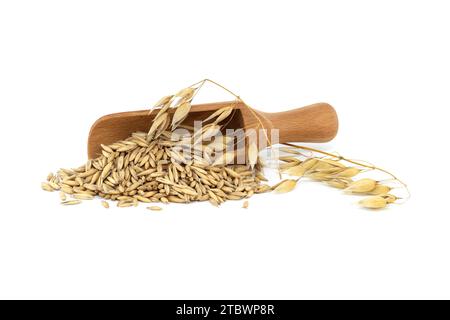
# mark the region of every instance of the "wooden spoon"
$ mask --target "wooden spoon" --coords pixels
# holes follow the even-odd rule
[[[326,142],[331,140],[336,136],[338,128],[338,120],[337,115],[333,107],[326,103],[318,103],[284,112],[272,113],[267,113],[248,108],[245,104],[232,101],[194,105],[184,123],[191,125],[196,120],[204,119],[217,109],[227,106],[234,105],[236,110],[231,120],[225,127],[234,129],[241,128],[247,129],[254,128],[279,129],[279,142]],[[147,132],[150,127],[152,119],[158,113],[154,110],[149,116],[149,110],[143,110],[111,114],[101,117],[91,127],[88,140],[88,159],[96,158],[101,152],[101,144],[107,145],[126,138],[134,132],[140,131]]]

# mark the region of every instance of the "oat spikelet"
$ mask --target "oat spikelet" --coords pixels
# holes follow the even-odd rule
[[[246,202],[245,200],[242,207],[245,209],[247,209],[249,205],[249,201],[246,200]]]
[[[101,201],[102,206],[105,208],[109,208],[109,203],[108,202],[103,200],[104,201]]]
[[[340,189],[344,189],[347,188],[349,183],[347,181],[338,179],[334,179],[332,180],[326,181],[327,184],[332,187]]]
[[[345,169],[344,170],[339,172],[335,174],[338,177],[351,178],[355,176],[361,172],[361,170],[357,168],[353,167],[349,167]]]
[[[302,166],[305,170],[305,172],[310,170],[318,163],[318,159],[316,158],[309,158],[305,160],[301,163]]]
[[[230,115],[233,110],[233,107],[231,106],[226,106],[228,107],[224,107],[216,111],[208,117],[202,121],[206,122],[212,119],[216,118],[215,123],[219,123],[225,119]]]
[[[394,203],[397,199],[400,199],[394,195],[390,194],[385,194],[383,195],[379,195],[382,197],[386,200],[388,204]]]
[[[359,203],[362,207],[370,209],[378,209],[385,208],[387,204],[387,200],[384,198],[380,196],[370,196],[372,197],[368,197],[359,201]]]
[[[288,179],[282,181],[273,187],[273,191],[277,193],[286,193],[292,191],[295,187],[297,183],[298,180]]]
[[[372,179],[366,178],[354,182],[349,185],[345,190],[345,191],[353,193],[366,193],[371,191],[375,189],[377,182]]]
[[[153,121],[152,125],[149,130],[147,137],[151,138],[153,135],[167,119],[168,115],[169,114],[165,113],[163,114]]]
[[[164,114],[165,114],[168,109],[169,109],[170,105],[168,102],[167,104],[166,104],[161,107],[153,120],[154,121],[156,120]]]
[[[388,194],[391,190],[392,189],[388,186],[380,184],[377,184],[375,188],[369,192],[369,194],[374,195],[381,195]]]
[[[187,100],[191,98],[194,94],[195,93],[195,89],[190,87],[183,89],[179,91],[176,95],[176,97],[183,98],[181,99]]]
[[[285,172],[288,174],[292,176],[302,177],[305,173],[306,171],[305,166],[304,166],[301,164],[296,166],[287,169]]]
[[[191,104],[189,102],[185,102],[178,106],[173,116],[172,121],[172,130],[174,130],[187,116],[188,115],[191,108]]]
[[[155,108],[162,107],[167,105],[171,105],[168,103],[172,100],[173,96],[174,95],[163,96],[157,103],[155,103],[153,107]]]

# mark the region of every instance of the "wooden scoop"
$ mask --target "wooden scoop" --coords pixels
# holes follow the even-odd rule
[[[242,103],[227,102],[194,105],[184,123],[192,125],[194,121],[206,119],[211,113],[220,108],[227,106],[234,105],[236,110],[231,120],[225,127],[233,129],[242,128],[247,129],[254,128],[279,129],[279,142],[326,142],[331,140],[336,136],[338,128],[338,120],[337,115],[333,107],[326,103],[318,103],[284,112],[268,113],[250,109]],[[154,111],[149,115],[149,110],[136,111],[117,113],[104,116],[98,119],[91,128],[88,140],[88,159],[96,158],[101,152],[101,144],[107,145],[126,138],[134,132],[140,131],[147,132],[150,128],[152,119],[158,113]]]

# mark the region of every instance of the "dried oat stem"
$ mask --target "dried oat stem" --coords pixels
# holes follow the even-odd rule
[[[392,177],[392,179],[398,182],[404,187],[407,192],[407,198],[411,197],[410,196],[410,192],[406,183],[405,183],[390,172],[382,168],[376,166],[372,164],[363,163],[359,161],[352,160],[344,157],[340,155],[338,155],[324,151],[309,147],[305,146],[301,146],[290,143],[284,143],[285,145],[296,148],[306,150],[317,153],[321,154],[340,160],[344,161],[363,167],[368,168],[372,170],[377,170],[385,173]]]

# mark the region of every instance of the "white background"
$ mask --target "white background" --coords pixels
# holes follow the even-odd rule
[[[1,125],[0,298],[236,298],[308,298],[450,298],[450,222],[448,200],[448,124],[450,59],[448,3],[444,1],[162,1],[2,1],[0,5],[0,91]],[[357,199],[314,183],[301,183],[294,192],[283,195],[266,194],[251,199],[248,211],[238,202],[231,202],[218,209],[207,204],[171,205],[156,213],[140,208],[106,210],[96,201],[72,207],[60,207],[57,194],[44,193],[39,186],[49,171],[79,165],[86,160],[86,139],[91,123],[102,114],[147,108],[160,97],[207,77],[220,82],[237,92],[257,109],[274,112],[322,101],[330,102],[338,111],[341,131],[333,142],[319,147],[354,158],[364,159],[391,170],[408,183],[413,196],[409,202],[376,213],[359,209],[355,204]]]

